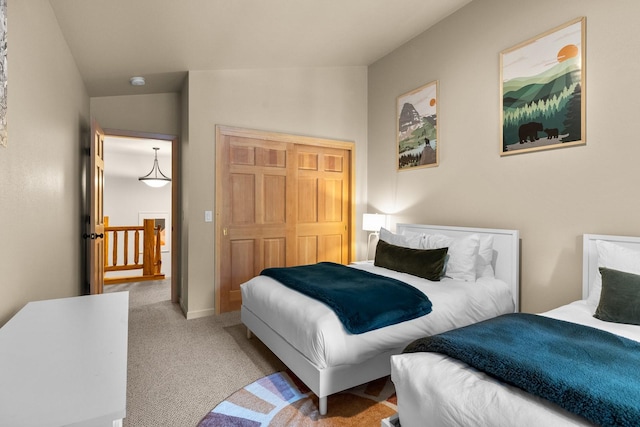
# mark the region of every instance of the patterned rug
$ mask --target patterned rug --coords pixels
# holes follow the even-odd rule
[[[328,413],[324,417],[319,414],[317,397],[298,379],[289,371],[272,374],[262,378],[236,392],[217,406],[200,421],[197,427],[304,427],[308,426],[327,427],[380,426],[381,420],[394,414],[397,410],[395,390],[392,381],[387,377],[332,395],[328,397]]]

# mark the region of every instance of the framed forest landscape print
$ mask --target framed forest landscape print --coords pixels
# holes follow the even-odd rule
[[[502,52],[500,56],[501,90],[501,156],[585,144],[585,18],[581,17]]]
[[[0,0],[0,146],[7,147],[7,70],[7,0]]]
[[[438,166],[439,159],[437,115],[438,82],[434,81],[397,97],[397,114],[396,118],[397,128],[397,170],[406,170],[414,168]]]

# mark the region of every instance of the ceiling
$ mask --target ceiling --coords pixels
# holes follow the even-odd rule
[[[467,0],[49,0],[59,24],[91,97],[170,92],[179,92],[188,70],[204,70],[354,66],[368,66],[471,1]],[[146,86],[131,87],[128,80],[134,76],[145,76]]]
[[[154,161],[154,147],[159,148],[158,153],[158,160],[161,171],[166,175],[171,177],[171,164],[172,142],[164,140],[144,139],[106,136],[104,144],[105,178],[108,182],[108,177],[123,177],[131,179],[133,183],[138,177],[146,175],[152,168]]]

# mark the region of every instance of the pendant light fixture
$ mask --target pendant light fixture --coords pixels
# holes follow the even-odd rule
[[[153,147],[153,150],[155,150],[155,157],[153,166],[151,171],[146,175],[142,177],[139,177],[139,180],[143,182],[149,186],[155,188],[162,187],[171,181],[171,178],[167,177],[160,170],[157,157],[158,147]]]

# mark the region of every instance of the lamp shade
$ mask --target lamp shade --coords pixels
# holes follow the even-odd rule
[[[374,214],[365,213],[363,216],[363,225],[362,227],[364,231],[379,232],[380,228],[386,225],[386,215],[380,214]]]

